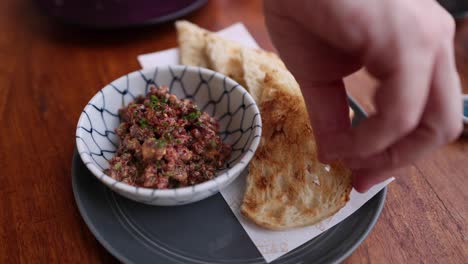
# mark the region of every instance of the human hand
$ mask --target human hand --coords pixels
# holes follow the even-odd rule
[[[362,192],[389,177],[393,170],[409,165],[424,155],[443,145],[456,139],[462,130],[461,118],[462,114],[460,81],[456,69],[454,58],[453,41],[455,25],[450,15],[433,0],[406,1],[399,0],[364,1],[360,0],[292,0],[288,1],[265,0],[265,11],[266,23],[272,40],[284,61],[299,83],[308,106],[309,113],[319,149],[319,159],[325,163],[340,159],[353,170],[353,186]],[[350,127],[343,78],[365,66],[367,71],[380,82],[374,99],[377,112],[354,128]]]

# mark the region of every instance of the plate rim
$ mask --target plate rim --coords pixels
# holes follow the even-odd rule
[[[81,216],[88,228],[96,239],[106,250],[110,254],[123,263],[135,263],[116,250],[108,241],[103,238],[98,229],[93,223],[82,202],[77,191],[77,177],[75,177],[76,165],[77,160],[80,160],[75,145],[75,148],[72,159],[71,173],[72,175],[72,189],[74,198]],[[333,260],[332,263],[340,263],[350,256],[362,243],[368,236],[370,234],[381,215],[386,199],[388,187],[386,186],[373,197],[380,195],[377,209],[373,215],[371,220],[365,231],[361,234],[358,235],[357,241],[340,256]],[[358,112],[367,118],[367,114],[352,96],[348,95],[348,103],[353,110]],[[295,249],[291,251],[289,252],[294,252]]]
[[[128,259],[128,258],[121,254],[106,240],[102,237],[99,231],[95,226],[91,220],[89,215],[84,207],[82,200],[78,198],[79,194],[76,190],[77,182],[77,177],[74,176],[76,168],[77,156],[78,155],[77,150],[75,145],[74,153],[72,160],[72,189],[74,198],[80,214],[86,225],[89,229],[95,238],[106,250],[110,254],[120,261],[124,263],[134,263]],[[79,161],[79,156],[78,159]]]

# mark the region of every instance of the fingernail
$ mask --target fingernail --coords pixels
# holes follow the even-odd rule
[[[354,189],[358,192],[360,193],[364,193],[368,191],[370,187],[370,185],[367,178],[361,174],[360,175],[359,171],[353,171],[352,177],[353,175],[353,180],[352,184]]]
[[[366,187],[358,185],[359,186],[353,185],[354,188],[357,192],[362,193],[366,193],[369,189],[369,187]]]

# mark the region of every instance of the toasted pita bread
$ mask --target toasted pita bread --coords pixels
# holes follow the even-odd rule
[[[245,87],[244,77],[241,56],[242,45],[236,42],[225,39],[219,36],[214,33],[201,28],[192,23],[185,21],[177,21],[176,26],[181,56],[181,63],[187,65],[206,67],[221,73],[233,79]]]
[[[187,65],[205,67],[209,67],[208,61],[205,53],[206,41],[206,36],[210,32],[201,28],[194,24],[187,21],[177,21],[175,24],[176,28],[178,41],[179,45],[180,55],[180,59],[181,63]]]
[[[287,70],[286,69],[285,65],[277,55],[273,53],[257,49],[256,50],[247,48],[242,48],[242,57],[244,77],[245,83],[248,90],[256,102],[260,104],[263,87],[265,79],[265,73],[268,71],[277,71],[281,69]]]
[[[239,44],[227,40],[187,22],[180,22],[177,28],[181,53],[181,60],[183,64],[208,67],[229,76],[246,87],[258,104],[262,115],[263,133],[260,145],[251,163],[241,211],[243,215],[262,227],[279,230],[314,224],[332,215],[345,205],[348,200],[351,189],[351,171],[339,163],[328,165],[321,164],[318,160],[316,146],[305,103],[299,85],[276,54],[260,50],[255,50],[243,47]]]
[[[314,224],[332,215],[345,205],[348,200],[351,189],[351,171],[338,163],[327,165],[323,164],[318,161],[315,141],[304,101],[300,94],[290,92],[297,90],[297,83],[293,82],[285,85],[278,78],[282,75],[274,72],[266,74],[266,85],[263,92],[270,96],[262,96],[262,102],[259,107],[262,114],[263,133],[260,145],[250,165],[246,188],[241,209],[242,214],[260,226],[275,230],[280,230]]]
[[[206,40],[206,53],[208,60],[208,62],[212,69],[225,75],[233,79],[243,86],[245,87],[244,77],[244,73],[242,65],[241,55],[242,45],[236,42],[227,40],[212,33],[207,35]]]

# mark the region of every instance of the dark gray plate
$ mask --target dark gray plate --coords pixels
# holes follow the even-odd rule
[[[98,181],[87,169],[75,151],[72,167],[72,181],[75,198],[81,214],[87,225],[98,240],[111,254],[124,263],[219,263],[266,263],[260,254],[220,194],[196,203],[177,207],[162,207],[150,206],[131,201],[113,192]],[[345,220],[309,242],[283,256],[272,263],[333,263],[342,261],[351,254],[370,232],[377,220],[383,207],[386,194],[386,187],[358,210]],[[357,122],[365,117],[364,111],[350,99],[350,103],[355,112]]]

